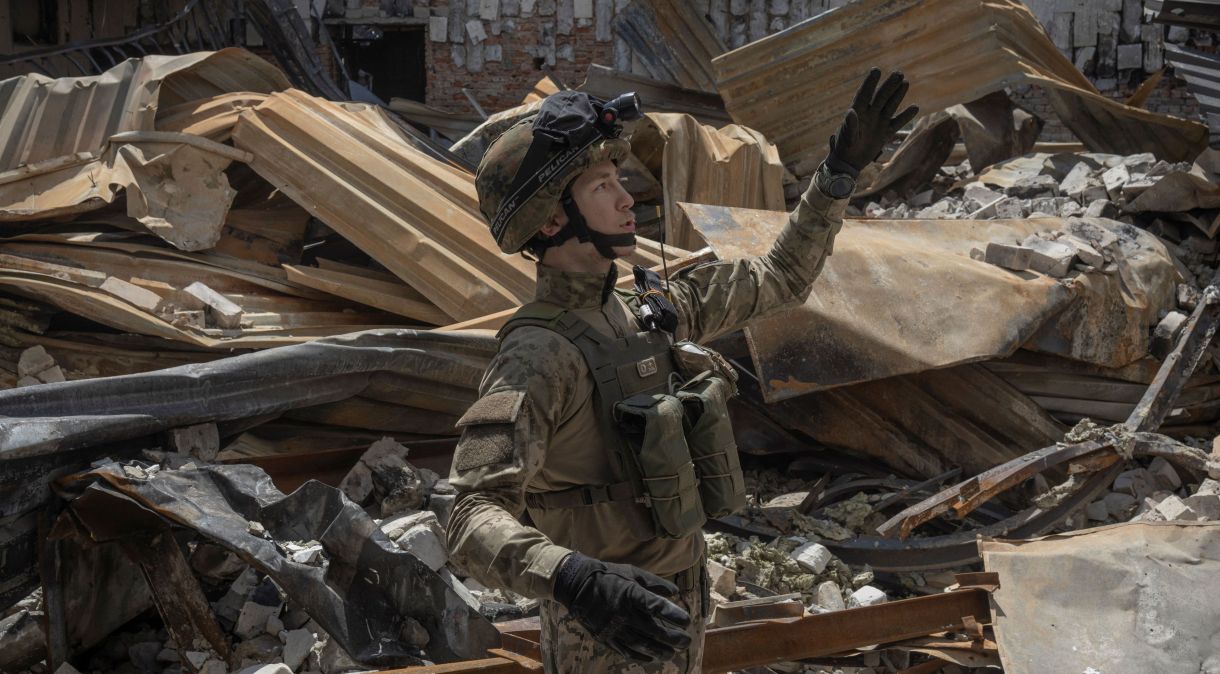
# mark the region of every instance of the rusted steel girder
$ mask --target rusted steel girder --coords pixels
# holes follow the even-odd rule
[[[763,621],[709,630],[706,635],[702,668],[704,672],[715,673],[841,653],[872,644],[882,644],[940,632],[965,629],[966,625],[989,624],[991,620],[987,589],[970,587],[946,593],[779,621]],[[517,674],[540,671],[540,663],[520,654],[499,650],[490,658],[441,665],[385,670],[382,674]]]
[[[987,590],[971,588],[947,593],[897,601],[879,605],[808,616],[788,622],[765,622],[748,624],[708,631],[702,668],[708,672],[721,672],[839,653],[868,645],[885,643],[938,632],[962,629],[967,618],[983,625],[991,620]]]
[[[1118,460],[1113,440],[1092,440],[1065,446],[1055,445],[1041,449],[982,473],[971,479],[942,491],[904,510],[878,527],[878,532],[885,536],[897,536],[905,539],[914,528],[951,509],[960,518],[991,498],[1052,466],[1073,462],[1094,470],[1104,468]],[[1216,285],[1219,275],[1206,290],[1187,322],[1173,352],[1166,358],[1141,400],[1123,425],[1123,429],[1130,433],[1152,431],[1159,427],[1171,410],[1183,387],[1214,337],[1220,321],[1220,289]]]

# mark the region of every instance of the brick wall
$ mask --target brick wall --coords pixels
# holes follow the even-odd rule
[[[583,81],[589,63],[612,63],[613,47],[609,25],[614,7],[610,0],[451,0],[430,3],[429,41],[427,71],[427,103],[448,110],[468,111],[470,107],[461,89],[468,88],[483,107],[489,112],[516,106],[548,70],[562,82],[574,87]]]
[[[629,0],[329,0],[330,15],[345,13],[349,20],[407,17],[427,27],[427,103],[443,109],[468,113],[471,108],[461,90],[467,87],[488,113],[516,105],[548,69],[570,86],[581,83],[589,63],[599,63],[639,74],[647,74],[610,27],[616,11],[625,6]],[[1150,23],[1141,0],[1026,0],[1058,48],[1082,70],[1104,94],[1122,100],[1131,95],[1139,83],[1162,66],[1163,45],[1167,42],[1214,52],[1213,35]],[[729,48],[735,48],[842,5],[847,0],[688,0],[706,17]],[[1180,81],[1168,75],[1147,102],[1148,109],[1198,119],[1198,103]],[[1048,121],[1041,139],[1051,141],[1074,140],[1052,112],[1041,89],[1026,85],[1012,92],[1015,100]]]

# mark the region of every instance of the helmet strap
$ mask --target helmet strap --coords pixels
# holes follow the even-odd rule
[[[635,245],[636,241],[635,233],[612,234],[605,234],[591,230],[573,197],[569,186],[564,191],[561,197],[561,203],[569,221],[566,229],[572,230],[564,239],[576,236],[579,241],[592,243],[600,255],[606,259],[613,260],[619,257],[614,251],[613,247],[625,247]],[[562,236],[562,231],[555,236]]]

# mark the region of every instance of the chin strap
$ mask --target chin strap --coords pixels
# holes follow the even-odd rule
[[[569,221],[565,230],[570,230],[565,237],[563,230],[551,239],[562,237],[561,241],[576,235],[580,242],[591,242],[603,258],[614,260],[619,256],[613,252],[613,247],[626,247],[635,245],[635,233],[629,233],[609,235],[594,231],[588,228],[586,221],[572,197],[570,189],[565,189],[561,198],[561,202]]]
[[[635,233],[629,233],[609,235],[591,230],[571,195],[570,189],[565,189],[561,197],[561,203],[569,223],[553,236],[541,238],[541,244],[536,247],[539,255],[548,248],[560,246],[569,239],[575,237],[582,243],[591,242],[602,257],[611,260],[617,259],[618,255],[614,253],[613,248],[634,246],[636,242]]]

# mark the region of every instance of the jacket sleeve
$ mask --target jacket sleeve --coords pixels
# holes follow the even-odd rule
[[[742,327],[748,321],[804,301],[832,251],[834,238],[840,229],[847,199],[836,200],[824,194],[815,184],[807,190],[768,252],[759,257],[711,262],[678,272],[670,285],[671,297],[681,318],[676,338],[704,342]]]
[[[449,477],[458,494],[448,527],[448,544],[451,561],[488,587],[506,588],[529,598],[551,598],[554,573],[570,550],[552,543],[543,533],[517,520],[525,509],[524,497],[526,486],[542,467],[554,430],[574,412],[573,403],[581,386],[591,386],[580,378],[588,371],[578,350],[568,341],[552,331],[534,327],[521,327],[508,335],[485,375],[480,388],[481,396],[458,423],[462,430]]]

